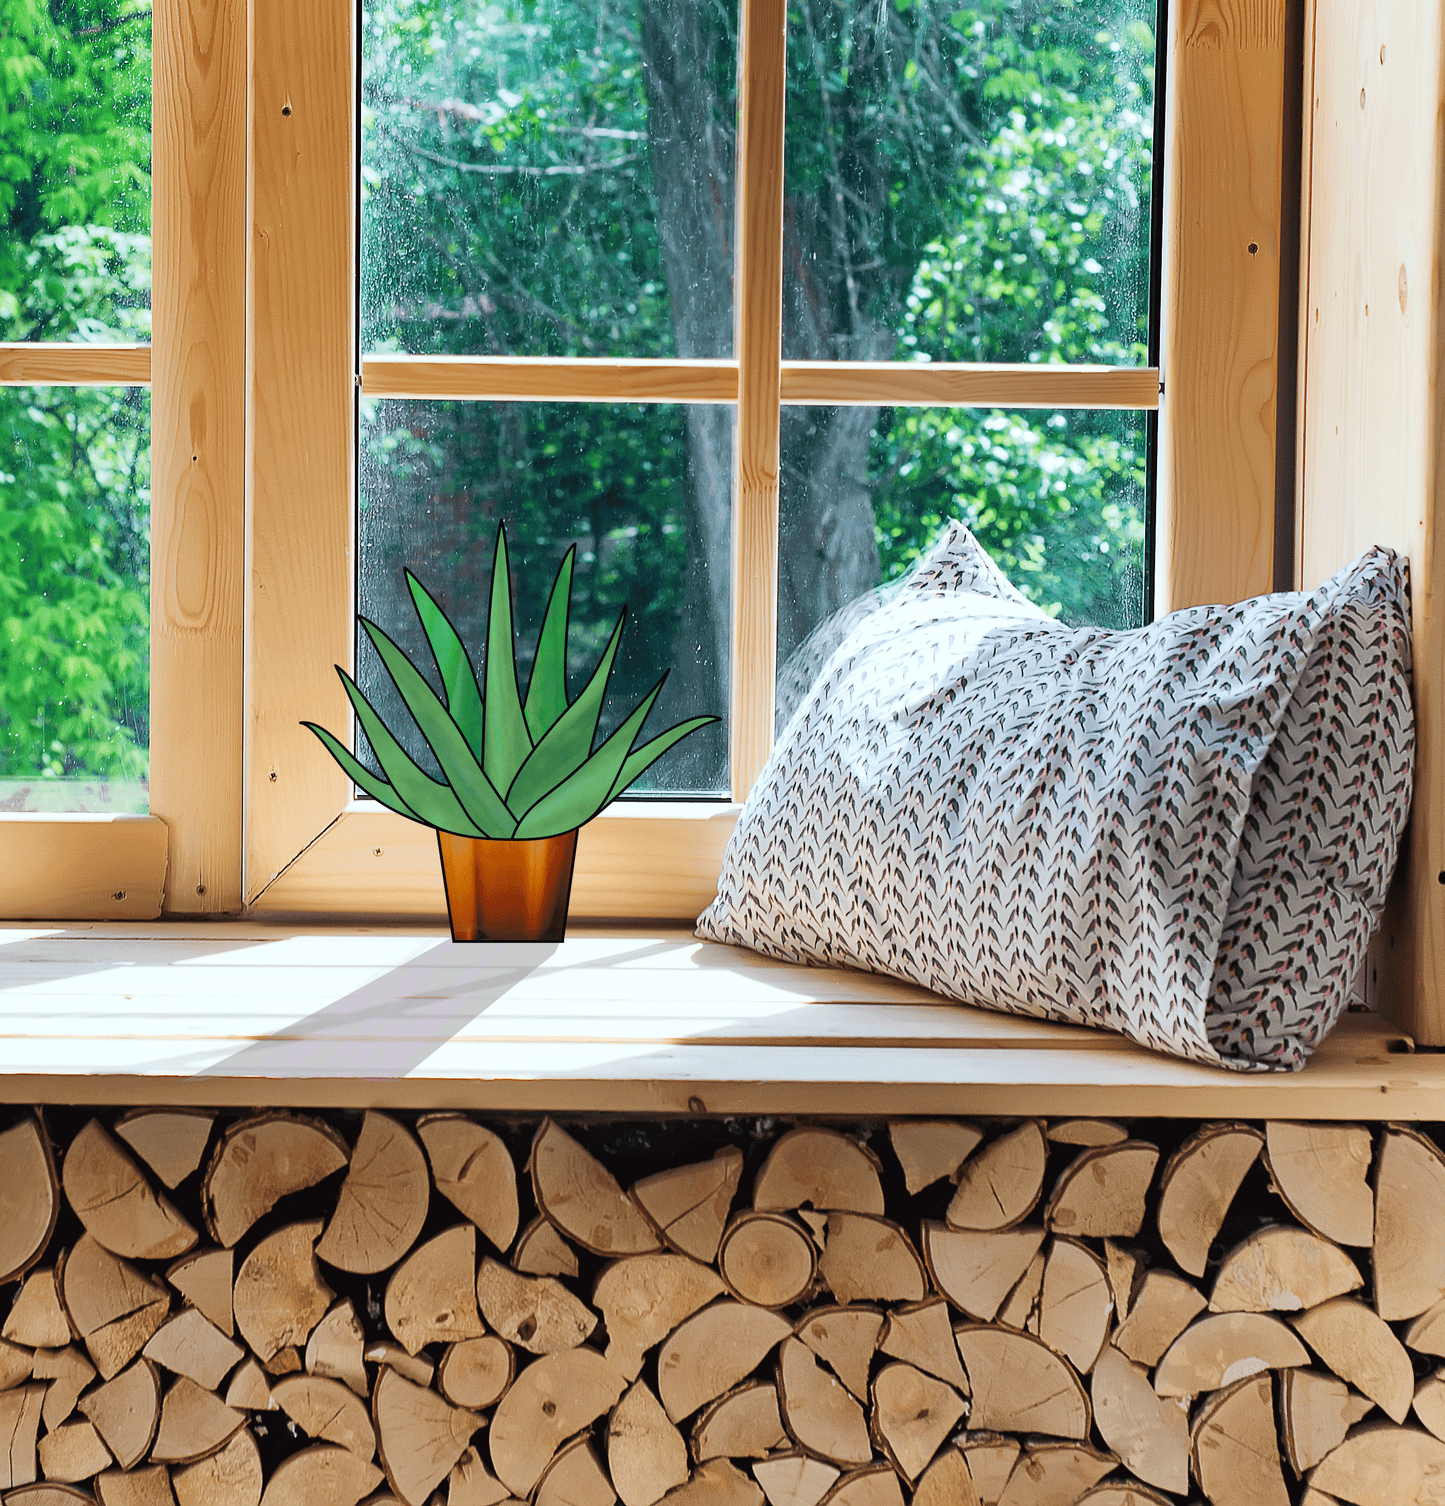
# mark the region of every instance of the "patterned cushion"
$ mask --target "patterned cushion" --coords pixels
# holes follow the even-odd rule
[[[1377,548],[1315,591],[1177,612],[1137,632],[1071,628],[1047,617],[1013,589],[962,525],[953,525],[903,584],[848,630],[799,704],[747,801],[725,855],[717,899],[698,921],[698,935],[785,959],[887,972],[967,1003],[1109,1028],[1164,1052],[1244,1070],[1299,1066],[1339,1015],[1381,909],[1409,809],[1413,752],[1406,564]]]

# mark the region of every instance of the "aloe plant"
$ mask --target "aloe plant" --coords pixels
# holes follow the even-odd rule
[[[445,777],[439,782],[415,763],[345,669],[336,668],[384,777],[371,772],[324,727],[305,721],[355,784],[386,806],[411,819],[459,835],[517,840],[557,836],[588,822],[681,739],[719,718],[693,716],[639,745],[636,741],[665,681],[665,673],[619,725],[596,745],[599,718],[624,628],[627,608],[622,609],[604,652],[582,691],[569,704],[566,685],[566,645],[575,545],[562,560],[548,599],[525,699],[521,697],[514,654],[510,573],[504,528],[499,526],[493,564],[483,675],[479,677],[456,629],[432,596],[408,569],[406,581],[443,685],[440,697],[398,644],[370,619],[359,619]]]

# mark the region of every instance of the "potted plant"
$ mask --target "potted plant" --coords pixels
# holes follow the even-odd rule
[[[623,607],[605,650],[582,691],[569,704],[566,680],[566,648],[575,544],[564,557],[550,591],[525,698],[520,694],[513,642],[510,574],[504,528],[499,525],[492,572],[484,668],[480,676],[446,613],[409,569],[405,577],[442,684],[440,696],[396,641],[366,617],[358,618],[444,775],[440,782],[418,766],[345,670],[336,668],[383,775],[372,773],[325,728],[305,722],[355,783],[391,810],[436,829],[453,940],[561,940],[565,928],[578,828],[600,812],[677,742],[718,717],[691,717],[638,746],[640,733],[666,679],[665,674],[611,733],[597,742],[599,718],[627,615]]]

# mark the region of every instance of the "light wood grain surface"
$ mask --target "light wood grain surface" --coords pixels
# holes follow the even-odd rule
[[[152,362],[151,347],[143,344],[103,345],[0,342],[0,386],[37,385],[147,385],[151,379]]]
[[[160,915],[167,867],[167,833],[164,823],[152,815],[64,815],[8,813],[0,825],[0,916],[22,918],[150,919]]]
[[[786,404],[834,405],[838,404],[955,405],[1010,407],[1155,409],[1159,404],[1159,370],[1151,367],[1053,366],[1038,364],[975,363],[783,362],[781,370],[781,401]]]
[[[415,398],[439,400],[470,400],[731,403],[738,399],[738,363],[727,360],[691,360],[556,359],[482,356],[444,357],[384,354],[362,356],[361,368],[362,394],[370,398]]]

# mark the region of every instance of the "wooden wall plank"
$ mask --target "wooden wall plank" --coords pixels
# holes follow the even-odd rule
[[[32,919],[144,920],[160,916],[167,868],[167,833],[165,824],[153,815],[38,815],[8,814],[0,825],[0,917]]]
[[[151,346],[139,344],[94,345],[51,343],[7,343],[0,343],[0,386],[59,384],[75,386],[148,385],[151,379]]]

